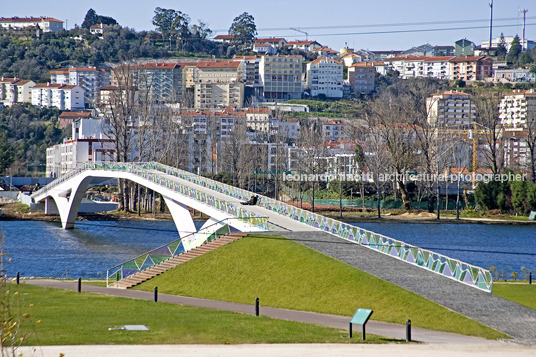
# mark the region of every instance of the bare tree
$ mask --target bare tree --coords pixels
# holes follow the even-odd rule
[[[383,189],[384,181],[381,176],[385,173],[389,162],[389,157],[385,141],[384,140],[384,133],[377,125],[369,129],[366,139],[366,148],[367,153],[365,156],[365,163],[370,174],[371,173],[374,181],[377,197],[377,217],[381,219],[381,193]]]

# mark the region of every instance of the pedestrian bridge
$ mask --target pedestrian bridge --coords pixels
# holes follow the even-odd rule
[[[185,238],[185,250],[191,249],[204,243],[210,234],[226,227],[243,232],[286,231],[300,232],[311,231],[322,231],[364,246],[482,290],[492,291],[492,278],[490,272],[482,268],[465,263],[358,227],[316,214],[268,197],[259,195],[259,200],[256,206],[242,206],[239,202],[247,200],[255,193],[168,166],[153,162],[147,163],[91,163],[78,168],[60,177],[30,196],[35,203],[45,202],[45,212],[59,212],[63,228],[73,228],[83,195],[90,186],[111,178],[128,179],[161,194],[173,218],[180,236]],[[188,206],[211,217],[198,232],[195,227]]]

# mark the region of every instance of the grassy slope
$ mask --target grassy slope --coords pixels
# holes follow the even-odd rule
[[[493,287],[493,293],[499,296],[536,310],[536,285],[530,285],[527,283],[506,283],[494,282]]]
[[[10,287],[12,291],[19,290],[19,295],[13,299],[15,307],[21,297],[19,314],[28,313],[31,317],[22,320],[23,331],[17,336],[25,336],[24,345],[100,344],[189,344],[264,343],[361,343],[361,338],[348,339],[346,331],[314,325],[273,319],[263,316],[257,317],[250,315],[192,307],[87,293],[82,293],[24,285]],[[120,327],[126,324],[143,324],[149,327],[150,331],[108,331],[109,327]],[[373,335],[367,335],[367,343],[380,343],[392,341]]]
[[[348,265],[287,239],[280,237],[258,235],[240,240],[173,269],[158,277],[152,279],[135,288],[150,291],[157,285],[160,292],[165,293],[253,304],[256,296],[260,298],[261,305],[334,314],[351,316],[358,307],[374,309],[373,319],[383,321],[398,323],[405,323],[406,319],[411,319],[413,326],[491,338],[498,338],[506,336],[501,333],[451,311],[420,296],[358,270]]]

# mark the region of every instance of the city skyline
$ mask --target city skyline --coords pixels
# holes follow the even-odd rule
[[[179,5],[173,1],[108,1],[96,0],[91,3],[61,0],[57,1],[22,0],[3,4],[0,17],[50,16],[63,21],[68,29],[81,24],[87,11],[92,7],[99,15],[110,16],[116,19],[120,25],[140,30],[155,30],[151,22],[156,7],[168,8],[181,11],[189,15],[193,23],[202,20],[214,31],[213,35],[226,34],[234,18],[243,12],[247,12],[254,16],[260,37],[272,36],[283,37],[289,40],[304,40],[306,35],[291,28],[307,32],[309,40],[315,40],[337,51],[346,45],[355,49],[384,50],[403,50],[426,43],[434,45],[452,45],[457,39],[466,38],[478,45],[489,38],[489,4],[487,0],[471,1],[456,0],[432,7],[425,0],[413,0],[402,2],[386,0],[380,10],[374,3],[343,0],[337,3],[339,7],[328,11],[324,2],[318,0],[289,2],[278,0],[267,3],[257,3],[253,4],[235,0],[227,1],[223,7],[220,2],[210,0],[200,3],[188,3]],[[526,38],[531,39],[536,28],[536,16],[531,16],[530,0],[519,0],[514,2],[495,1],[493,9],[493,37],[498,37],[502,32],[506,36],[522,35],[522,18],[521,9],[527,9]],[[126,6],[137,11],[125,11]]]

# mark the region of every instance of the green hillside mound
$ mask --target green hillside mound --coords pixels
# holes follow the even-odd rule
[[[411,319],[412,325],[429,329],[452,332],[488,338],[505,338],[504,334],[454,312],[420,296],[283,237],[263,235],[252,235],[218,249],[179,266],[140,285],[136,289],[152,291],[156,285],[161,293],[189,296],[242,303],[253,304],[256,297],[260,298],[261,305],[275,307],[351,316],[358,307],[374,309],[373,320],[403,324],[407,319]]]

